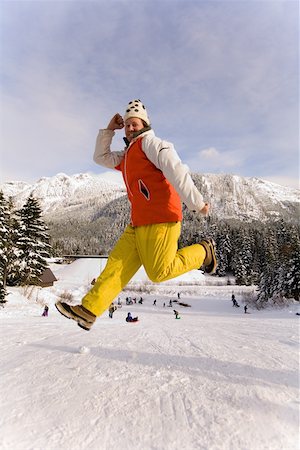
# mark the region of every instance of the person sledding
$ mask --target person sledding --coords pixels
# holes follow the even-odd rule
[[[125,320],[127,321],[125,322],[136,322],[138,321],[138,317],[134,317],[134,319],[129,311],[127,315],[127,316]]]
[[[187,247],[178,249],[178,241],[181,232],[182,212],[182,201],[186,204],[187,208],[197,214],[208,215],[211,206],[206,203],[194,183],[187,167],[181,161],[172,144],[155,136],[145,107],[140,100],[133,100],[128,104],[123,118],[118,112],[113,116],[106,129],[100,130],[97,138],[94,159],[96,163],[105,167],[121,171],[126,186],[128,198],[131,204],[131,221],[110,253],[105,267],[91,289],[84,297],[80,305],[72,306],[59,301],[55,306],[61,314],[76,321],[80,327],[89,330],[95,322],[127,284],[142,264],[151,282],[159,282],[169,280],[194,269],[202,269],[209,274],[213,274],[217,266],[214,242],[212,238],[206,238]],[[111,151],[111,144],[116,130],[125,129],[125,149],[121,151]]]

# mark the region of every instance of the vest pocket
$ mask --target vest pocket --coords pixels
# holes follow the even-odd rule
[[[139,190],[144,197],[149,201],[150,199],[150,193],[147,187],[141,179],[138,179]]]

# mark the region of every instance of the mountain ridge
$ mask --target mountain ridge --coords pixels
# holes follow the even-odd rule
[[[11,196],[18,208],[22,206],[30,194],[39,200],[42,211],[46,215],[61,210],[71,209],[76,205],[80,205],[85,203],[94,201],[97,206],[102,206],[119,197],[126,193],[125,188],[118,184],[103,178],[99,176],[87,173],[75,174],[70,176],[63,173],[59,173],[52,177],[42,177],[33,184],[22,182],[11,182],[3,183],[0,188],[6,196]]]
[[[257,178],[226,174],[195,174],[191,176],[206,201],[211,203],[212,214],[216,214],[219,218],[247,220],[259,220],[264,221],[281,217],[287,220],[297,220],[299,216],[300,190],[283,186]],[[88,220],[93,217],[99,217],[101,209],[117,199],[127,201],[125,187],[113,181],[105,179],[100,175],[85,173],[70,175],[59,173],[52,177],[42,177],[33,184],[17,181],[2,183],[0,187],[5,196],[11,196],[17,208],[22,207],[30,194],[38,199],[45,218],[49,217],[53,219],[62,220],[67,217],[75,217]]]

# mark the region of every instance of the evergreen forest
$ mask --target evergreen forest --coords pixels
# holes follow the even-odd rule
[[[217,248],[218,268],[215,276],[220,277],[232,275],[238,285],[254,285],[258,286],[257,304],[263,306],[271,299],[276,303],[288,298],[299,301],[300,281],[300,229],[299,224],[278,218],[263,222],[219,218],[213,215],[206,217],[196,215],[183,208],[184,216],[179,244],[179,248],[196,243],[209,236],[215,240]],[[0,218],[1,222],[0,237],[0,268],[1,280],[0,287],[4,293],[6,285],[18,285],[29,282],[34,283],[47,264],[46,258],[50,256],[77,255],[107,255],[110,251],[126,226],[130,221],[129,205],[125,197],[112,201],[99,210],[93,217],[84,218],[69,217],[67,221],[55,217],[43,219],[37,200],[30,196],[21,210],[16,211],[12,199],[5,199],[1,192],[0,201]]]

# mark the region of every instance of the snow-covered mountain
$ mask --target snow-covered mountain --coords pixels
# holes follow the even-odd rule
[[[278,185],[261,179],[241,177],[234,175],[222,174],[218,175],[212,174],[194,174],[193,177],[197,186],[203,194],[204,198],[212,204],[212,210],[217,214],[219,218],[247,220],[266,220],[270,218],[282,217],[286,219],[298,220],[299,216],[300,190]],[[70,176],[63,174],[58,174],[52,177],[43,177],[33,184],[12,181],[0,185],[4,195],[13,197],[17,207],[21,207],[31,193],[38,200],[45,215],[56,219],[65,217],[86,218],[97,216],[97,212],[104,206],[125,195],[125,187],[102,177],[103,176],[84,173]]]
[[[87,208],[97,208],[101,207],[125,194],[125,188],[115,182],[106,180],[103,177],[86,173],[69,176],[62,173],[60,173],[52,177],[42,177],[36,183],[32,184],[21,182],[8,182],[1,185],[0,186],[5,196],[11,196],[14,200],[17,207],[22,207],[29,195],[33,195],[39,202],[44,214],[58,215],[62,213],[66,214]]]
[[[264,221],[270,219],[283,218],[289,221],[294,221],[299,220],[300,190],[282,186],[274,183],[257,178],[242,177],[237,175],[221,174],[217,175],[213,174],[203,175],[195,174],[193,177],[196,184],[202,194],[211,204],[212,210],[219,218],[230,219],[234,218],[240,220],[257,220]]]

